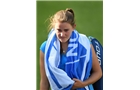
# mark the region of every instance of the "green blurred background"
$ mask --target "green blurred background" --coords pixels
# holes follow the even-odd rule
[[[36,21],[37,27],[36,25],[37,30],[37,34],[36,32],[37,38],[37,57],[36,66],[37,73],[36,82],[37,86],[37,90],[39,90],[40,76],[39,59],[39,51],[40,46],[44,40],[46,40],[48,32],[47,26],[48,28],[48,23],[49,22],[45,23],[46,19],[47,19],[52,15],[59,10],[65,9],[67,8],[71,8],[73,9],[75,13],[76,25],[76,30],[77,30],[81,33],[83,33],[87,35],[88,36],[92,36],[98,39],[101,43],[103,46],[103,1],[36,1],[36,6],[37,14],[36,12],[37,18],[37,23]]]

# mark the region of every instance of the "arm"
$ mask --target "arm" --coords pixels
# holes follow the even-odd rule
[[[102,75],[101,66],[100,68],[99,62],[94,49],[92,45],[91,44],[92,52],[92,73],[90,77],[86,80],[82,82],[82,81],[74,78],[73,80],[75,81],[74,85],[73,85],[72,89],[81,88],[94,83],[100,79]]]
[[[45,72],[44,61],[44,54],[40,49],[40,71],[41,77],[40,86],[40,90],[49,90],[50,86]]]
[[[92,73],[90,77],[85,81],[84,80],[85,86],[86,86],[90,84],[92,84],[99,80],[100,79],[102,75],[102,71],[100,66],[99,63],[99,62],[94,49],[92,45],[91,44],[92,52],[92,57],[93,55],[92,60]]]

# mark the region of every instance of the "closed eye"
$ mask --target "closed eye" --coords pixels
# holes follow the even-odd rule
[[[62,30],[60,29],[56,29],[59,31],[57,32],[62,32]]]
[[[66,32],[70,29],[64,29],[65,33]]]

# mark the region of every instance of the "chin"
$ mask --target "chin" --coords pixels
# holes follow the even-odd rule
[[[68,42],[66,41],[59,41],[62,43]]]
[[[60,42],[64,43],[68,41],[66,39],[64,40],[60,39]]]

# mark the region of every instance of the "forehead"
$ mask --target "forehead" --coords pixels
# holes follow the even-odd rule
[[[70,24],[66,22],[56,22],[55,24],[55,28],[72,28],[71,24]]]

